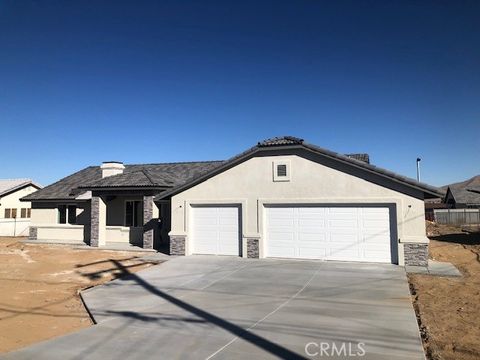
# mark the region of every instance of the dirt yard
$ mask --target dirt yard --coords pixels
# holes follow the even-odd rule
[[[458,228],[446,226],[440,226],[428,223],[427,231],[431,240],[430,247],[430,257],[435,260],[451,262],[462,272],[463,278],[456,278],[438,277],[426,275],[410,275],[409,278],[414,298],[414,303],[421,320],[421,329],[428,358],[436,360],[475,360],[480,359],[480,232],[465,232]]]
[[[0,237],[0,353],[17,349],[36,342],[54,337],[90,326],[91,321],[78,295],[79,290],[103,283],[128,272],[135,272],[154,264],[138,258],[145,253],[74,249],[68,246],[55,245],[21,244],[18,238],[10,238]]]

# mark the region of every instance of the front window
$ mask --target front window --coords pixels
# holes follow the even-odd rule
[[[5,210],[4,217],[7,218],[16,218],[17,216],[17,209],[13,209],[7,208]]]
[[[132,227],[138,227],[143,225],[143,208],[142,201],[126,201],[125,204],[125,226]]]
[[[76,224],[76,206],[74,205],[60,205],[58,208],[58,223],[61,224]]]
[[[31,209],[29,208],[21,208],[21,216],[19,217],[24,218],[30,218],[31,216]]]

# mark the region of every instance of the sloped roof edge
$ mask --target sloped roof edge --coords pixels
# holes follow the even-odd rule
[[[325,149],[315,145],[304,142],[301,138],[295,141],[284,143],[278,138],[274,138],[276,144],[270,144],[267,139],[268,146],[263,145],[265,141],[259,143],[255,146],[231,158],[210,171],[181,185],[175,187],[156,196],[154,200],[159,200],[167,198],[186,190],[252,157],[257,153],[264,151],[292,149],[305,149],[313,152],[336,160],[344,163],[376,174],[423,192],[430,197],[442,197],[446,194],[439,189],[433,186],[415,180],[365,162],[348,156]]]
[[[37,189],[41,189],[42,187],[41,185],[37,183],[30,179],[0,179],[0,181],[11,182],[11,186],[6,186],[2,189],[0,191],[0,196],[5,196],[3,195],[9,194],[26,186],[30,185],[36,187]]]

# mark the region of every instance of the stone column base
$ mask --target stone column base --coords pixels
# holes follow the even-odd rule
[[[29,240],[37,240],[38,234],[38,232],[37,227],[34,227],[30,226],[29,229]]]
[[[247,241],[247,258],[259,258],[259,239],[253,238],[248,238]]]
[[[170,255],[185,256],[186,252],[185,250],[186,236],[172,235],[174,236],[170,236]]]
[[[100,198],[97,196],[93,196],[91,200],[91,212],[90,217],[91,215],[90,222],[91,220],[90,231],[91,231],[90,238],[90,246],[94,247],[98,247],[99,245],[99,236],[100,228],[99,230],[100,223],[99,225],[100,207]]]
[[[149,249],[153,249],[154,237],[154,225],[155,221],[153,219],[153,196],[143,196],[143,211],[144,223],[143,244],[143,248]]]
[[[418,243],[404,243],[404,251],[405,265],[412,266],[428,266],[428,244]]]

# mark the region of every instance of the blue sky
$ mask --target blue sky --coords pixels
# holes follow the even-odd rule
[[[243,151],[262,139],[279,135],[299,136],[314,144],[339,152],[369,152],[372,163],[415,178],[415,158],[422,157],[422,180],[435,185],[442,185],[480,174],[480,21],[480,2],[476,1],[71,1],[32,1],[2,0],[0,4],[0,113],[2,148],[0,178],[30,177],[45,185],[84,167],[110,160],[138,163],[225,159]]]

